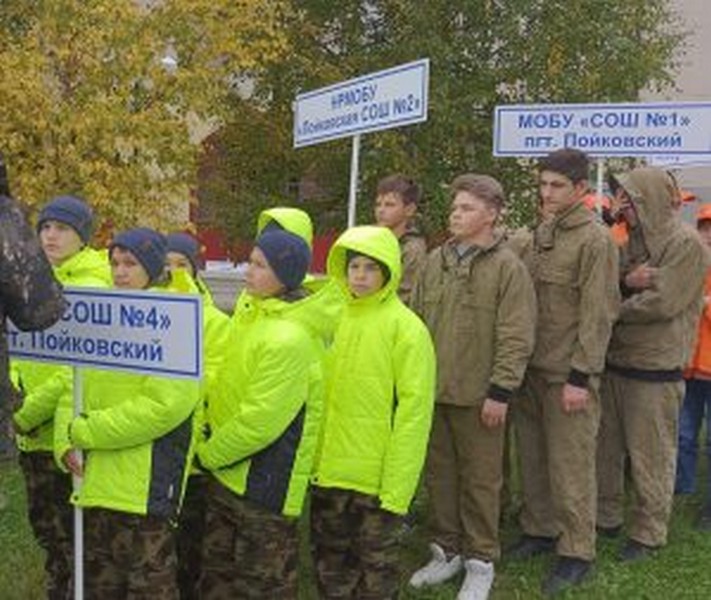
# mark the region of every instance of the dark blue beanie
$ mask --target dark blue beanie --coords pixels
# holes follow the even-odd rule
[[[261,234],[254,244],[262,251],[275,274],[288,291],[296,289],[300,286],[307,272],[311,259],[311,253],[307,243],[300,237],[287,231],[271,230]]]
[[[165,236],[149,228],[136,228],[121,232],[114,237],[109,247],[109,257],[116,246],[131,252],[141,264],[148,274],[151,284],[156,281],[164,271],[167,246],[167,242]]]
[[[93,214],[91,209],[87,203],[81,199],[73,196],[60,196],[51,200],[48,204],[44,206],[40,212],[37,225],[38,232],[40,231],[43,223],[49,220],[54,220],[69,225],[74,229],[85,244],[88,243],[92,233],[93,219]]]
[[[200,247],[198,240],[186,233],[178,232],[167,234],[167,251],[182,254],[188,258],[192,266],[195,273],[197,274],[200,264],[200,259],[199,255]]]

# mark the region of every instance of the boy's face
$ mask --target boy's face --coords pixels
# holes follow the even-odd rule
[[[41,244],[47,258],[53,266],[58,266],[81,250],[83,243],[77,232],[70,226],[62,222],[54,220],[47,220],[42,223],[39,234]]]
[[[375,206],[375,216],[376,224],[400,233],[404,232],[408,224],[415,214],[416,208],[415,204],[406,204],[399,195],[392,193],[382,194],[377,196]]]
[[[702,240],[707,247],[711,248],[711,220],[705,219],[697,223],[698,232]]]
[[[257,297],[264,298],[276,296],[280,294],[284,286],[275,274],[261,249],[256,246],[251,252],[248,266],[245,278],[245,286],[247,291],[251,294]]]
[[[483,234],[492,230],[497,216],[497,211],[469,192],[459,190],[452,201],[449,219],[449,231],[456,241],[465,243],[475,241]]]
[[[378,291],[383,287],[385,280],[383,273],[379,264],[370,258],[365,256],[359,255],[351,259],[348,264],[347,273],[347,277],[348,287],[353,296],[360,298],[368,296]]]
[[[182,269],[188,272],[193,277],[195,277],[193,266],[188,257],[181,253],[172,251],[168,251],[166,254],[166,266],[171,272],[178,269]]]
[[[629,226],[634,227],[637,225],[638,221],[637,211],[631,198],[627,192],[621,187],[615,193],[612,202],[612,206],[613,214],[623,219]]]
[[[585,195],[588,186],[586,181],[581,181],[575,183],[565,175],[552,171],[545,170],[539,173],[539,193],[541,201],[541,210],[544,216],[549,216],[563,211],[579,200]]]
[[[150,278],[144,267],[137,259],[133,253],[119,247],[114,247],[110,257],[110,262],[114,287],[124,289],[144,289],[148,287],[150,283]]]

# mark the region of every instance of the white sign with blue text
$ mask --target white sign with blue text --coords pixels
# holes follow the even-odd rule
[[[193,379],[201,379],[203,370],[202,301],[201,296],[158,292],[107,290],[83,288],[65,288],[64,293],[68,306],[62,319],[55,325],[42,331],[22,332],[9,322],[7,339],[11,356],[15,358],[52,362],[76,366],[84,366]]]
[[[298,148],[344,137],[426,121],[428,108],[429,59],[422,59],[298,95],[294,104],[294,146]]]
[[[577,148],[595,157],[649,157],[657,155],[672,155],[711,159],[711,102],[655,102],[650,103],[587,104],[502,105],[495,108],[494,137],[494,155],[519,157],[544,155],[558,148]]]

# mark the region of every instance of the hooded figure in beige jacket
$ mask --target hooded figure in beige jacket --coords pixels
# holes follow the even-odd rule
[[[675,183],[667,173],[657,168],[639,168],[610,179],[615,196],[614,208],[629,227],[629,241],[622,250],[621,275],[623,303],[608,349],[606,369],[602,384],[603,414],[598,445],[598,530],[609,536],[618,535],[624,520],[624,460],[629,456],[634,490],[626,541],[619,556],[624,561],[640,559],[666,543],[668,521],[671,513],[674,484],[679,409],[683,393],[682,371],[686,362],[702,306],[704,278],[707,264],[706,253],[698,236],[674,215],[674,201],[678,192]],[[649,274],[647,285],[630,287],[631,273],[638,272],[641,265]]]

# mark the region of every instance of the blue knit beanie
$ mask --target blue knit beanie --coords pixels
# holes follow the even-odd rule
[[[136,228],[121,232],[114,237],[109,247],[109,257],[116,246],[132,253],[145,269],[152,284],[156,281],[164,271],[167,246],[167,242],[165,236],[149,228]]]
[[[307,272],[311,259],[311,253],[307,243],[300,237],[287,231],[271,230],[261,234],[255,244],[263,253],[274,273],[288,291],[296,289],[300,286]]]
[[[44,222],[51,220],[57,221],[68,225],[74,229],[85,244],[88,243],[92,233],[93,219],[93,214],[91,209],[87,203],[81,199],[73,196],[60,196],[52,199],[49,203],[44,206],[40,212],[37,224],[37,231],[40,231]]]
[[[200,249],[199,242],[189,234],[180,232],[171,233],[166,236],[167,242],[167,251],[181,254],[188,258],[196,275],[200,267]]]

